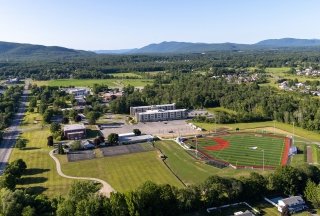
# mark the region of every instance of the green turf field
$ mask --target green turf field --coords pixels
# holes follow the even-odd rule
[[[154,80],[150,79],[57,79],[59,80],[41,81],[32,81],[33,84],[37,84],[39,86],[45,86],[43,85],[52,86],[69,86],[88,87],[92,87],[94,83],[95,84],[104,84],[109,86],[110,87],[121,87],[125,86],[130,85],[137,87],[143,87],[147,85],[148,84],[152,84]]]
[[[173,171],[184,183],[188,185],[193,184],[199,184],[201,183],[210,176],[215,175],[226,177],[232,177],[237,178],[241,176],[248,176],[252,170],[250,169],[235,169],[228,167],[221,169],[204,163],[199,161],[192,157],[182,148],[178,144],[173,141],[157,141],[155,145],[167,156],[166,163]],[[264,171],[260,170],[254,170],[262,174],[266,174],[272,172],[269,170]]]
[[[263,166],[263,162],[265,166],[277,166],[281,165],[281,161],[283,153],[284,147],[284,138],[277,138],[266,136],[257,136],[253,134],[231,134],[233,135],[222,136],[218,136],[223,140],[228,142],[228,146],[222,147],[223,149],[210,150],[205,148],[219,145],[218,141],[212,140],[215,138],[213,137],[198,138],[198,149],[213,158],[228,162],[234,165],[247,166]],[[194,138],[186,142],[194,146],[196,142]]]
[[[22,159],[26,162],[27,166],[26,173],[22,177],[21,182],[17,186],[17,188],[28,188],[33,192],[39,194],[43,193],[51,197],[61,195],[65,195],[73,181],[59,176],[56,171],[56,167],[54,162],[48,154],[52,148],[47,147],[47,138],[50,134],[48,128],[41,129],[37,129],[29,131],[23,133],[22,137],[28,140],[27,147],[23,150],[13,149],[12,153],[10,157],[10,162],[11,162],[17,159]]]
[[[183,187],[183,185],[170,171],[163,163],[156,151],[150,151],[148,152],[135,153],[117,156],[96,158],[96,159],[73,162],[67,162],[67,159],[65,155],[57,155],[61,163],[63,172],[68,175],[77,176],[95,177],[107,181],[116,191],[125,192],[135,189],[146,181],[149,180],[159,184],[168,184],[179,187]]]

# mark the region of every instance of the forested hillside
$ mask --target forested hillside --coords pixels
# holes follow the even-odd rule
[[[66,48],[62,47],[54,46],[47,46],[27,44],[14,43],[4,42],[0,42],[0,61],[14,61],[29,60],[41,60],[64,59],[77,57],[84,56],[90,56],[95,55],[94,53]]]
[[[5,60],[0,62],[0,79],[17,76],[21,78],[27,77],[39,80],[43,80],[65,78],[108,78],[109,73],[126,72],[149,72],[156,71],[179,72],[188,73],[186,72],[202,71],[206,72],[215,71],[220,71],[241,69],[245,69],[249,67],[257,67],[261,68],[268,67],[284,67],[311,66],[320,61],[320,53],[315,49],[293,49],[291,50],[255,51],[239,52],[212,52],[204,55],[200,54],[146,55],[98,55],[90,57],[82,57],[60,60],[51,59],[50,61],[30,61],[14,62]]]

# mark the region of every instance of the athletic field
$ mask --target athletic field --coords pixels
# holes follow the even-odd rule
[[[198,150],[210,159],[216,160],[229,163],[240,168],[244,166],[259,168],[265,167],[266,168],[272,168],[277,166],[286,164],[290,144],[290,140],[287,138],[268,135],[252,134],[233,134],[220,136],[197,138],[188,139],[185,143],[191,145],[196,149],[196,143],[198,143]]]

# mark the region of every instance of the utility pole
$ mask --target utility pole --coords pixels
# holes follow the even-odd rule
[[[265,171],[265,162],[264,153],[264,149],[262,150],[263,154],[263,171]]]
[[[293,122],[293,137],[292,138],[293,144],[294,146],[294,142],[295,130],[295,122]]]
[[[215,116],[215,136],[217,132],[217,123],[216,114]]]
[[[196,141],[196,157],[198,160],[198,144],[197,135],[195,135]]]

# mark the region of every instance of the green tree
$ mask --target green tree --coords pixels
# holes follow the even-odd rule
[[[240,180],[242,181],[243,185],[243,192],[244,190],[243,198],[247,199],[258,200],[264,196],[266,192],[267,183],[268,183],[267,179],[263,176],[257,173],[253,172],[252,174],[251,172],[249,177],[241,177]],[[247,192],[250,191],[250,193]]]
[[[77,140],[75,141],[73,141],[70,145],[71,150],[76,151],[82,149],[81,142],[82,141]]]
[[[111,207],[112,215],[123,216],[125,216],[129,215],[128,206],[127,204],[125,195],[121,193],[111,193],[110,199],[110,203]]]
[[[93,124],[92,125],[96,123],[96,120],[100,117],[100,113],[95,111],[89,111],[91,112],[87,113],[87,117],[89,124]]]
[[[17,182],[17,177],[14,175],[10,173],[5,173],[5,174],[1,176],[1,182],[0,180],[1,186],[1,188],[7,188],[11,190],[14,190],[16,186]]]
[[[69,118],[67,117],[63,117],[62,122],[64,124],[68,124],[69,122]]]
[[[112,133],[108,135],[108,142],[113,145],[118,143],[119,139],[119,135],[115,133]]]
[[[22,213],[21,215],[24,216],[35,216],[36,214],[35,208],[34,208],[30,206],[27,206],[23,208]]]
[[[200,208],[201,206],[201,195],[200,190],[197,186],[193,185],[180,189],[176,192],[176,196],[178,201],[178,207],[180,211],[185,212],[191,212],[196,210]]]
[[[58,146],[58,154],[64,154],[64,151],[61,143],[59,143]]]
[[[18,138],[16,142],[15,147],[21,149],[25,148],[27,143],[25,139]]]
[[[304,193],[304,195],[308,201],[312,203],[315,208],[319,208],[320,206],[320,185],[315,184],[313,181],[309,180],[308,180]]]
[[[50,124],[50,129],[51,133],[55,133],[61,131],[61,125],[59,123],[55,122],[54,122]]]
[[[302,193],[305,187],[307,181],[306,177],[307,176],[298,169],[290,166],[283,166],[285,167],[280,167],[276,169],[274,173],[270,176],[269,181],[269,185],[270,189],[274,190],[274,191],[282,193],[289,196],[290,195],[294,195]]]
[[[135,136],[140,136],[141,135],[141,131],[138,129],[133,129],[133,134],[134,132]]]
[[[92,210],[92,212],[99,211],[99,207],[95,206],[93,202],[89,204],[95,209],[85,209],[84,205],[86,204],[89,199],[94,198],[92,197],[99,189],[99,188],[96,184],[91,181],[77,181],[72,184],[70,189],[65,200],[64,200],[58,204],[57,215],[60,216],[76,215],[77,209],[77,205],[79,205],[79,209],[77,215],[88,215]],[[89,208],[89,206],[86,207]]]
[[[54,142],[53,136],[48,136],[47,139],[47,146],[53,146]]]

